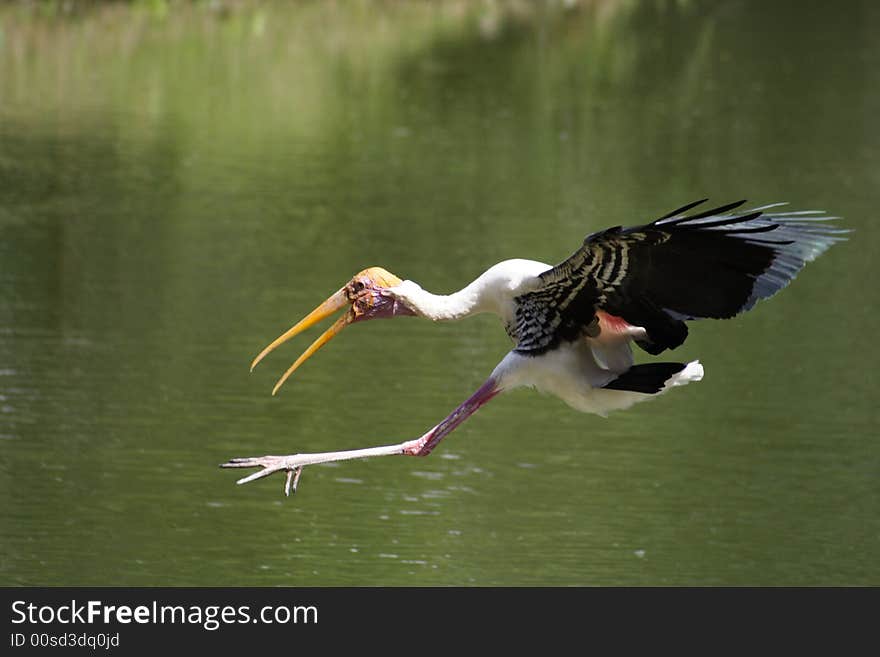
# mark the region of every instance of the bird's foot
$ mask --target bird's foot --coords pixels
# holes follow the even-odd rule
[[[304,455],[275,456],[268,455],[261,457],[234,458],[219,466],[223,468],[242,468],[261,467],[262,469],[238,480],[236,484],[245,484],[281,471],[286,471],[284,490],[285,496],[289,496],[291,491],[296,492],[304,465],[303,461],[309,461]]]
[[[402,444],[395,444],[368,448],[317,453],[303,453],[284,456],[275,456],[269,455],[261,457],[235,458],[219,466],[225,468],[245,468],[258,467],[262,469],[237,481],[238,484],[244,484],[284,470],[287,474],[284,489],[285,495],[289,495],[292,489],[295,493],[303,467],[310,465],[379,456],[399,455],[404,453]]]

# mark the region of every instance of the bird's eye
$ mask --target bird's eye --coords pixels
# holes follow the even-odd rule
[[[356,292],[360,292],[364,289],[365,285],[362,281],[359,280],[354,283],[354,289]]]

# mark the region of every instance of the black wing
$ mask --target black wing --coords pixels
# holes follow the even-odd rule
[[[537,287],[515,299],[517,307],[513,332],[517,340],[516,351],[535,355],[598,330],[595,310],[599,309],[646,329],[647,338],[637,342],[652,355],[681,345],[687,336],[686,320],[705,318],[730,318],[753,307],[758,300],[769,297],[787,285],[806,264],[817,257],[849,231],[822,222],[834,219],[819,211],[767,212],[783,203],[736,213],[745,200],[688,216],[684,213],[706,200],[684,206],[648,224],[630,228],[615,227],[587,236],[581,248],[565,261],[540,275]]]

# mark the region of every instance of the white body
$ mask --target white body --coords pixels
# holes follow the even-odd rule
[[[615,329],[604,327],[599,337],[561,344],[556,348],[538,356],[524,355],[510,351],[491,374],[500,390],[528,386],[555,395],[577,410],[605,416],[609,411],[624,409],[657,395],[601,388],[629,369],[634,363],[631,341],[645,333],[644,328],[626,325]],[[436,321],[456,320],[477,313],[494,313],[507,325],[513,322],[515,311],[514,298],[535,288],[539,282],[537,276],[552,267],[542,262],[518,259],[504,261],[493,266],[462,290],[449,295],[435,295],[424,290],[417,284],[408,280],[387,290],[421,316]],[[703,378],[703,367],[698,361],[694,361],[669,379],[661,392]]]
[[[533,387],[541,391],[555,395],[577,410],[605,416],[611,411],[626,409],[638,402],[650,399],[674,387],[701,380],[704,373],[702,365],[697,361],[689,362],[684,369],[671,377],[661,392],[653,394],[601,388],[623,373],[626,369],[604,369],[596,361],[588,344],[591,340],[587,338],[582,343],[569,343],[538,357],[523,356],[513,351],[509,352],[493,372],[493,377],[500,381],[500,387],[507,389],[522,386]],[[625,347],[631,361],[632,357],[628,340]]]

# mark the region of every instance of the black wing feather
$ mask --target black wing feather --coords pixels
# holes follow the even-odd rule
[[[667,227],[681,223],[690,222],[704,218],[717,216],[723,213],[737,208],[746,203],[746,200],[742,200],[734,202],[693,215],[687,216],[678,216],[680,212],[673,213],[673,217],[667,221],[659,220],[655,221],[650,225],[655,226],[662,222],[665,227]]]
[[[849,232],[822,222],[834,219],[819,212],[764,212],[777,205],[726,215],[746,203],[740,201],[690,215],[681,214],[704,202],[698,200],[647,224],[625,229],[618,226],[589,235],[581,248],[565,261],[540,275],[536,288],[516,298],[517,307],[513,331],[519,353],[538,354],[597,331],[596,309],[602,310],[646,329],[647,337],[638,344],[653,355],[678,346],[687,338],[686,320],[705,318],[730,318],[753,307],[757,301],[770,296],[789,283],[804,266]]]

